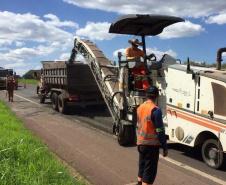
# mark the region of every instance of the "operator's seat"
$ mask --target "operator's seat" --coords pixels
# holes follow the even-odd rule
[[[133,60],[128,60],[128,66],[129,70],[128,79],[129,77],[128,82],[128,86],[129,94],[133,96],[145,96],[145,90],[143,89],[136,89],[135,84],[135,77],[132,73],[132,69],[136,66],[144,62],[139,61],[141,60],[131,59]]]

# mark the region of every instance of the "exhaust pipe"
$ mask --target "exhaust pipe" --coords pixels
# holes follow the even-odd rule
[[[226,52],[226,48],[220,48],[217,53],[217,63],[216,68],[217,70],[221,70],[221,67],[222,55],[223,52]]]

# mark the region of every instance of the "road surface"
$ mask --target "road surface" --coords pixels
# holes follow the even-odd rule
[[[135,146],[123,147],[119,146],[116,138],[111,135],[112,119],[108,111],[101,111],[89,109],[75,109],[70,111],[68,115],[64,115],[52,110],[50,102],[47,100],[45,104],[39,104],[37,99],[36,90],[36,86],[26,84],[26,88],[20,85],[18,90],[14,91],[14,102],[8,102],[5,98],[5,91],[0,90],[0,99],[4,101],[20,119],[22,119],[27,127],[45,142],[50,149],[58,156],[65,161],[72,167],[81,172],[92,184],[99,185],[131,185],[136,183],[138,166],[138,153]],[[193,184],[205,185],[226,184],[226,170],[214,170],[206,166],[202,160],[197,150],[192,148],[173,143],[169,143],[169,156],[165,158],[160,155],[158,172],[155,184],[164,185],[170,185]]]

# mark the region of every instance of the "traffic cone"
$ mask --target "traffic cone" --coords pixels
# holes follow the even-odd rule
[[[26,88],[26,83],[24,83],[24,88]]]

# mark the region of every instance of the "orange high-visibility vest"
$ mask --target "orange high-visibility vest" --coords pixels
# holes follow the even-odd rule
[[[160,145],[160,144],[156,131],[155,125],[151,119],[151,115],[152,111],[155,107],[158,108],[154,103],[148,102],[144,102],[144,103],[140,105],[137,109],[137,145]]]

